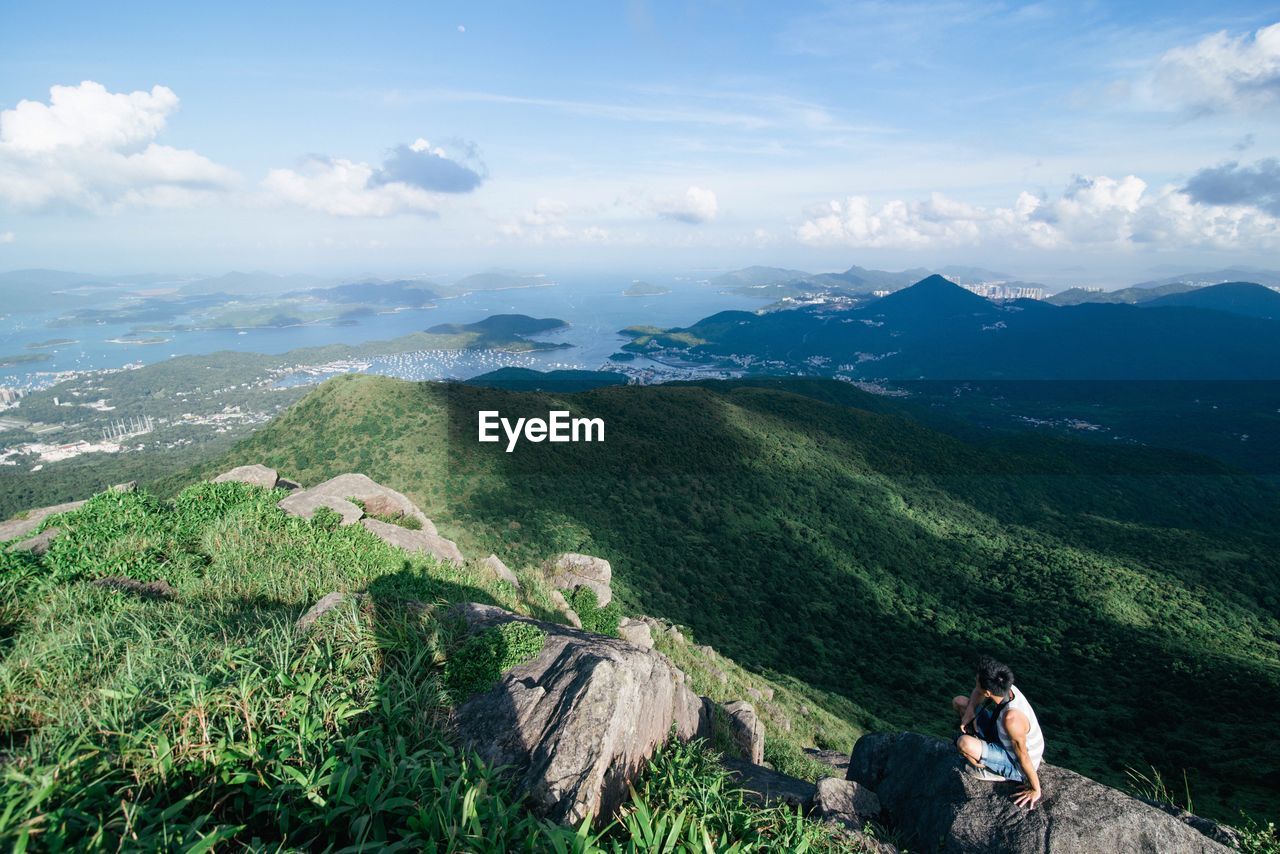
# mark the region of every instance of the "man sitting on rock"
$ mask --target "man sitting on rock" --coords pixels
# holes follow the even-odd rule
[[[954,743],[980,779],[993,781],[1010,780],[1026,784],[1013,795],[1017,805],[1034,809],[1042,796],[1037,770],[1043,754],[1044,741],[1035,713],[1026,698],[1013,684],[1013,674],[1010,668],[988,656],[982,656],[978,662],[975,688],[969,696],[956,696],[952,703],[960,718],[960,734]],[[994,703],[994,709],[986,707],[985,700]]]

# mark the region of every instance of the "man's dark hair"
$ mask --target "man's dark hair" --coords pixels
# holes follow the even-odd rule
[[[1003,699],[1008,695],[1009,689],[1014,680],[1013,672],[1010,668],[987,655],[983,655],[977,661],[977,676],[979,684],[983,689]]]

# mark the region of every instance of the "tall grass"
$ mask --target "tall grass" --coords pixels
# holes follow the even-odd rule
[[[289,517],[275,507],[279,494],[240,484],[199,484],[165,504],[143,493],[103,493],[68,515],[47,522],[65,530],[43,560],[0,552],[0,847],[18,850],[409,849],[476,851],[641,851],[660,836],[676,851],[763,850],[770,845],[828,845],[823,831],[784,811],[751,809],[732,789],[702,747],[677,746],[658,755],[621,819],[602,829],[559,827],[529,814],[502,776],[454,744],[448,723],[459,684],[476,685],[535,652],[542,636],[505,638],[491,657],[437,616],[457,601],[495,602],[517,611],[537,610],[547,591],[494,583],[475,568],[442,564],[392,549],[359,526],[341,527]],[[108,574],[166,580],[178,590],[174,600],[145,599],[92,584]],[[354,593],[304,632],[295,621],[318,597],[336,590]]]

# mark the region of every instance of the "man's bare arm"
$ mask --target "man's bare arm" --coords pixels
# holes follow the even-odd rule
[[[967,726],[975,719],[977,710],[981,704],[984,694],[983,689],[975,678],[975,687],[969,697],[968,705],[962,717],[960,726],[962,731],[965,731]]]
[[[1010,709],[1005,715],[1004,721],[1005,729],[1014,745],[1014,751],[1027,784],[1013,796],[1018,806],[1026,806],[1033,810],[1042,796],[1038,775],[1027,749],[1026,738],[1029,731],[1029,721],[1018,709]]]

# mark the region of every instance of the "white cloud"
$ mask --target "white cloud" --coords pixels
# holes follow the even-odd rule
[[[929,247],[974,246],[994,242],[1041,249],[1066,249],[1091,246],[1126,249],[1144,245],[1159,249],[1211,248],[1220,249],[1266,249],[1280,247],[1280,219],[1250,205],[1214,205],[1197,203],[1181,189],[1171,185],[1152,192],[1144,181],[1134,175],[1119,179],[1100,177],[1076,177],[1060,196],[1048,200],[1023,191],[1010,207],[977,207],[935,193],[923,201],[892,200],[876,206],[866,196],[852,196],[813,208],[795,233],[800,242],[815,245],[918,249]]]
[[[14,232],[10,231],[3,232],[0,232],[0,244],[11,244],[15,242],[16,236]]]
[[[155,140],[165,128],[168,116],[178,108],[179,98],[168,88],[157,85],[148,92],[112,93],[99,83],[87,80],[76,86],[52,86],[48,103],[25,100],[8,110],[0,111],[0,199],[25,210],[64,206],[95,211],[133,205],[170,207],[190,205],[231,188],[237,182],[235,173],[195,152],[157,144]]]
[[[433,215],[437,213],[438,202],[435,194],[403,182],[375,183],[377,169],[369,164],[347,160],[315,157],[308,160],[297,169],[275,169],[270,171],[261,184],[276,200],[337,216],[382,217],[405,213]]]
[[[1224,31],[1206,37],[1195,44],[1173,48],[1160,58],[1155,71],[1153,88],[1159,97],[1201,112],[1254,109],[1272,107],[1280,103],[1280,24],[1274,24],[1252,33],[1233,37]]]
[[[263,181],[262,186],[274,200],[338,216],[383,217],[399,214],[436,215],[443,195],[473,192],[484,182],[487,172],[473,143],[458,142],[464,151],[460,159],[453,159],[446,150],[422,137],[412,143],[394,147],[380,166],[345,159],[311,156],[296,169],[273,169]]]
[[[712,190],[695,186],[689,186],[683,197],[655,199],[653,209],[660,217],[693,224],[705,223],[714,219],[718,212],[718,201],[716,195]]]

